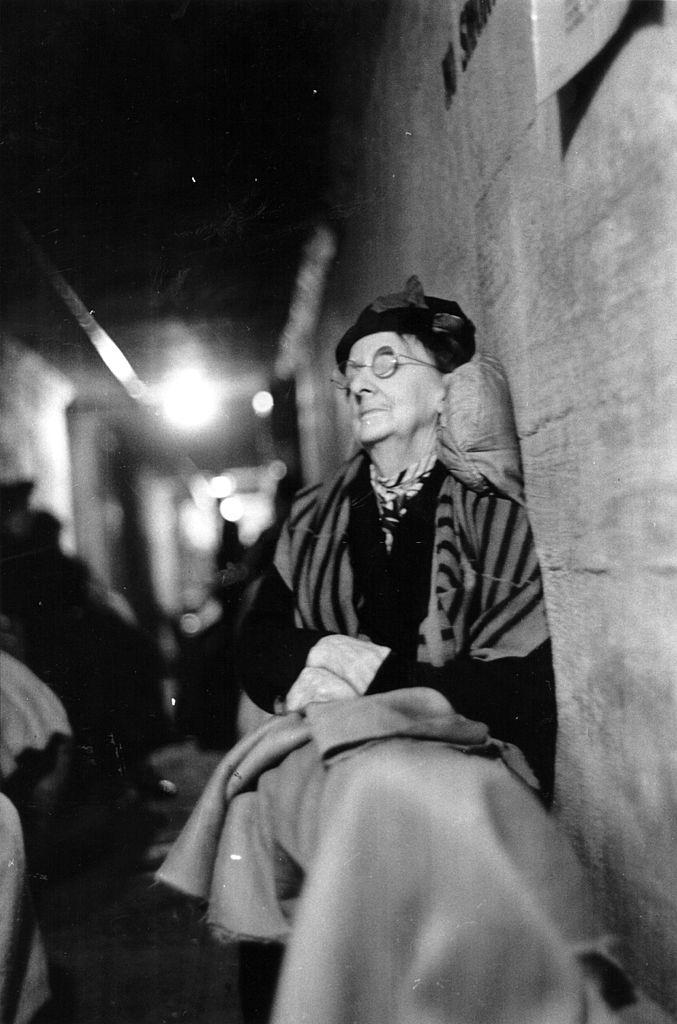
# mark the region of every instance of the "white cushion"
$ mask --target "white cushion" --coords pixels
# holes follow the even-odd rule
[[[438,456],[454,476],[477,493],[496,492],[524,505],[523,472],[511,398],[505,373],[499,361],[491,356],[477,352],[472,359],[458,368],[449,377],[444,408],[441,415],[438,436]]]

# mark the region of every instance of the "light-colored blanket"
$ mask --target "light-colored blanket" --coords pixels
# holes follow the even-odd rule
[[[313,846],[325,796],[324,776],[331,765],[372,745],[395,737],[441,742],[461,751],[501,759],[530,786],[538,785],[519,749],[491,738],[485,725],[456,714],[442,695],[428,688],[414,688],[343,701],[309,705],[306,711],[273,718],[237,744],[218,766],[189,820],[157,874],[157,880],[194,897],[208,901],[208,920],[215,930],[231,936],[285,939],[295,903]],[[286,795],[293,788],[298,806],[288,808],[297,835],[287,843],[286,857],[270,845],[274,842],[267,829],[268,818],[266,774],[283,764],[295,786],[279,786]],[[293,846],[295,853],[290,859],[289,848]]]

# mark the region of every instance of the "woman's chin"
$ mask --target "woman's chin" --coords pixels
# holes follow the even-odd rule
[[[360,445],[367,450],[370,450],[381,442],[386,441],[389,435],[388,432],[380,431],[376,429],[362,429],[357,432],[357,440]]]
[[[391,433],[391,425],[387,422],[385,412],[378,410],[373,413],[360,417],[354,425],[355,434],[359,442],[364,445],[371,444],[387,439]]]

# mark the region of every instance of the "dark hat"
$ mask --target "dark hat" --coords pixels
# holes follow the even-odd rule
[[[404,291],[379,297],[362,311],[356,321],[341,338],[336,349],[336,361],[338,365],[348,358],[352,346],[362,337],[379,332],[391,331],[401,334],[414,334],[434,353],[442,370],[450,370],[470,359],[475,351],[475,327],[456,302],[425,295],[418,277],[412,275],[406,283]]]

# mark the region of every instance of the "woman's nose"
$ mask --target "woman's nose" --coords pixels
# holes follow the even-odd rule
[[[367,391],[372,391],[375,387],[373,375],[370,367],[362,365],[353,368],[353,376],[349,383],[349,389],[352,394],[357,395],[362,392]]]

